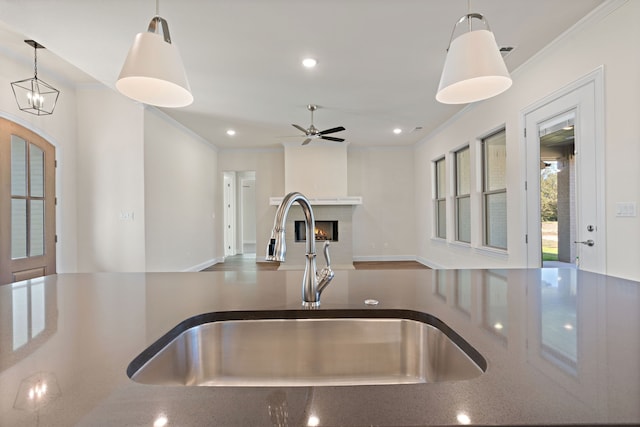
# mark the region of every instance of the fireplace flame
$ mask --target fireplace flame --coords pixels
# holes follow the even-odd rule
[[[314,230],[315,238],[315,240],[328,240],[328,234],[323,230],[317,228],[317,226]]]

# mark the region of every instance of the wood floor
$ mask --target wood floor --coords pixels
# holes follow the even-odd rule
[[[255,254],[246,254],[227,257],[224,263],[218,263],[201,271],[254,271],[277,270],[279,266],[279,262],[256,262]],[[355,270],[378,270],[401,269],[427,269],[429,268],[415,261],[376,261],[372,262],[353,262]]]

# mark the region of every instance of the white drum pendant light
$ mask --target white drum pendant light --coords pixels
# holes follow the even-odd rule
[[[116,84],[116,88],[124,95],[137,101],[160,107],[181,107],[188,106],[194,101],[178,49],[171,41],[167,21],[158,15],[158,2],[156,2],[156,15],[152,19],[146,32],[137,34],[133,44],[128,54]],[[158,34],[159,29],[163,34]]]
[[[484,16],[477,13],[469,13],[461,18],[454,26],[436,98],[439,102],[447,104],[459,104],[475,102],[495,96],[506,90],[513,84],[494,37]],[[468,31],[454,39],[454,35],[458,26],[464,22],[468,23]],[[473,30],[471,19],[479,19],[486,29]]]

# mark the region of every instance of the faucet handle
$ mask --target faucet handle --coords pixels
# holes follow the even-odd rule
[[[331,281],[334,277],[334,272],[331,268],[330,258],[329,253],[329,241],[325,241],[323,249],[324,256],[326,261],[326,267],[322,268],[322,270],[316,273],[318,286],[317,289],[320,294],[324,289]]]
[[[325,241],[324,244],[323,249],[324,257],[326,262],[326,266],[330,269],[331,268],[331,264],[329,252],[330,241]]]

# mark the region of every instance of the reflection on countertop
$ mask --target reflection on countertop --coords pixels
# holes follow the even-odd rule
[[[0,287],[0,426],[60,425],[283,425],[321,425],[593,424],[640,423],[640,283],[574,270],[553,269],[507,270],[460,270],[342,271],[323,295],[323,309],[406,309],[426,312],[440,319],[470,343],[488,361],[487,373],[471,380],[447,383],[375,386],[293,387],[167,387],[136,384],[125,375],[126,367],[143,349],[184,319],[202,313],[231,310],[299,310],[301,271],[258,271],[246,276],[226,272],[62,274]],[[363,300],[371,298],[381,302],[375,307],[366,306]]]

